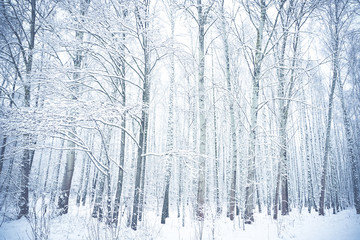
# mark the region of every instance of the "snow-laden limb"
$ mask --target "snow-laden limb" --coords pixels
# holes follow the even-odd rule
[[[79,129],[84,129],[97,132],[96,121],[105,126],[118,128],[126,132],[131,139],[138,145],[137,141],[128,130],[121,127],[120,121],[125,112],[131,111],[132,107],[124,107],[118,104],[104,103],[97,101],[76,101],[70,100],[64,101],[60,99],[52,101],[41,108],[30,107],[6,108],[0,108],[0,127],[2,133],[11,136],[16,139],[21,139],[24,134],[36,135],[38,139],[44,139],[47,137],[53,137],[66,140],[74,143],[75,147],[70,148],[66,147],[49,146],[40,141],[36,144],[27,146],[32,149],[39,149],[76,150],[84,151],[89,157],[89,158],[100,171],[104,173],[107,168],[93,154],[87,139],[83,139],[84,136],[75,133],[69,134],[68,130],[72,127]],[[111,160],[115,163],[117,161]],[[120,168],[122,166],[116,165]],[[30,143],[34,143],[32,140]]]

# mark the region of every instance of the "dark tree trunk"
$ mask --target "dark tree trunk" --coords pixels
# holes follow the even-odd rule
[[[142,33],[141,33],[144,58],[143,84],[142,99],[142,110],[140,123],[139,144],[137,152],[137,160],[135,180],[133,207],[131,226],[132,230],[137,230],[137,225],[140,215],[142,215],[142,200],[141,196],[143,195],[144,187],[144,180],[145,168],[146,156],[142,156],[147,153],[147,143],[149,114],[150,88],[150,49],[148,39],[148,23],[149,3],[148,1],[143,10],[146,15],[142,17],[139,9],[136,5],[136,13],[135,13],[138,23],[138,24],[142,26]]]
[[[1,174],[3,166],[4,159],[5,155],[6,146],[7,142],[7,136],[4,136],[3,139],[0,152],[0,174]]]
[[[22,157],[20,183],[21,181],[20,191],[21,189],[18,206],[20,210],[18,216],[19,219],[23,216],[27,216],[29,212],[29,178],[31,167],[32,159],[34,155],[34,150],[29,149],[32,142],[32,137],[29,133],[24,135],[24,144],[25,149]],[[26,68],[26,81],[24,88],[24,106],[29,108],[31,103],[31,89],[30,85],[33,59],[33,52],[35,40],[35,36],[36,32],[35,30],[36,10],[36,0],[31,0],[31,12],[29,42],[29,54],[24,60]]]
[[[332,26],[334,29],[334,35],[332,40],[333,42],[333,49],[332,57],[333,73],[329,98],[328,110],[326,130],[325,146],[323,162],[321,180],[320,185],[321,183],[321,189],[319,207],[319,215],[325,215],[324,209],[325,199],[326,182],[328,166],[328,159],[330,148],[331,127],[332,121],[333,102],[336,83],[339,75],[338,71],[339,69],[339,15],[338,17],[339,11],[339,3],[335,3],[335,19],[330,20],[334,22],[334,26]]]

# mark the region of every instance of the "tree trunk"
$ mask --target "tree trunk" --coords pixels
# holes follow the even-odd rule
[[[67,146],[69,150],[66,156],[66,160],[65,171],[62,182],[61,191],[61,195],[59,196],[58,205],[59,213],[60,215],[68,213],[68,205],[74,169],[76,158],[75,149],[76,145],[74,141],[68,140]],[[76,82],[80,77],[80,73],[78,72],[81,68],[83,60],[83,49],[77,49],[73,61],[75,72],[73,75],[73,80]],[[91,0],[81,0],[80,5],[80,13],[81,17],[85,16],[89,6]],[[83,42],[84,33],[83,31],[77,30],[75,34],[76,41]],[[77,100],[77,93],[78,87],[74,87],[73,92],[72,100]],[[75,127],[72,127],[69,133],[69,137],[75,137],[76,133]]]
[[[4,138],[3,139],[0,152],[0,174],[1,176],[2,168],[3,168],[3,164],[5,156],[5,152],[6,148],[7,140],[8,137],[6,135],[2,137]]]
[[[94,218],[98,218],[99,221],[101,221],[104,216],[102,201],[105,188],[105,175],[101,172],[99,172],[100,176],[98,178],[98,182],[96,185],[96,191],[94,205],[92,213],[92,217]]]
[[[173,111],[174,107],[174,88],[175,76],[174,49],[174,31],[175,27],[174,10],[173,6],[171,4],[170,9],[171,35],[171,45],[170,47],[172,50],[170,57],[170,68],[171,70],[170,75],[169,98],[169,114],[167,130],[167,151],[170,152],[173,150],[174,144],[174,115]],[[172,162],[174,159],[171,154],[166,159],[166,164],[165,187],[165,192],[162,211],[161,222],[163,224],[165,224],[166,218],[170,217],[169,216],[169,193],[171,176],[172,166]]]
[[[125,135],[126,123],[126,113],[124,112],[122,117],[121,120],[121,125],[122,129],[121,132],[120,159],[120,167],[118,171],[118,179],[116,187],[116,192],[114,206],[113,214],[113,218],[112,222],[114,226],[118,226],[118,219],[119,215],[120,203],[122,193],[123,183],[124,172],[123,167],[124,169],[125,155],[125,146],[126,139]],[[126,85],[124,80],[126,76],[126,68],[125,63],[123,60],[121,63],[121,78],[122,76],[121,86],[122,94],[121,92],[122,98],[122,104],[125,109],[126,103]],[[122,47],[122,58],[124,58],[125,44],[123,44]],[[127,16],[127,10],[123,10],[123,18],[125,19]],[[123,42],[125,42],[126,37],[125,33],[123,33],[122,38]]]
[[[325,146],[323,162],[321,180],[321,190],[319,206],[319,215],[325,215],[324,209],[325,197],[326,182],[328,166],[328,159],[330,144],[332,117],[333,105],[333,101],[336,83],[338,78],[339,62],[339,30],[338,7],[339,7],[337,3],[335,3],[335,13],[336,19],[334,19],[334,36],[332,36],[333,43],[332,64],[333,69],[333,73],[329,98],[328,113],[327,118],[326,131]]]
[[[28,133],[24,135],[24,141],[25,149],[22,158],[20,182],[20,195],[18,205],[20,210],[18,214],[18,218],[21,218],[23,216],[27,216],[29,212],[29,178],[31,167],[32,159],[34,155],[34,150],[29,149],[32,142],[33,144],[32,136]],[[36,10],[36,0],[31,0],[31,12],[29,44],[28,56],[27,59],[24,59],[26,68],[26,81],[24,87],[24,107],[29,108],[31,104],[31,87],[30,85],[32,69],[33,59],[33,53],[35,41],[35,37],[36,31],[35,32]]]
[[[50,203],[55,205],[55,200],[56,196],[58,193],[58,187],[60,171],[62,156],[64,151],[62,150],[60,150],[60,152],[59,156],[58,161],[55,166],[54,172],[54,176],[52,180],[51,189]],[[60,144],[60,148],[63,148],[64,146],[65,141],[62,139]]]
[[[201,0],[197,0],[198,24],[198,36],[199,50],[198,55],[199,65],[198,72],[199,86],[198,90],[199,96],[199,109],[200,131],[200,142],[199,171],[198,179],[197,196],[197,203],[196,214],[197,220],[204,222],[205,212],[204,214],[205,194],[205,159],[204,155],[206,154],[206,131],[207,125],[206,121],[205,104],[205,89],[204,80],[205,58],[204,46],[205,34],[204,28],[205,22],[205,16],[203,12],[203,6]]]
[[[283,29],[283,39],[280,56],[279,68],[279,87],[278,91],[279,101],[280,132],[280,162],[278,171],[280,171],[281,181],[281,214],[284,215],[289,215],[288,196],[288,173],[287,144],[287,136],[286,131],[288,114],[287,116],[287,110],[285,104],[285,74],[284,76],[285,67],[284,63],[285,59],[285,55],[287,40],[288,33],[286,27],[286,25]]]
[[[81,198],[82,206],[85,206],[86,200],[88,189],[89,182],[90,176],[90,170],[91,164],[90,166],[90,161],[88,161],[90,160],[86,161],[86,165],[85,182],[83,188],[83,190]]]
[[[143,220],[143,213],[145,197],[145,185],[146,163],[146,159],[147,158],[143,159],[142,164],[141,180],[140,187],[140,198],[139,203],[140,201],[138,215],[138,220],[141,221]]]
[[[255,190],[254,186],[255,182],[255,163],[256,157],[255,153],[256,143],[257,121],[258,106],[259,96],[259,88],[261,65],[263,57],[262,48],[263,33],[266,16],[266,5],[264,0],[261,0],[261,5],[260,24],[257,29],[257,39],[256,44],[253,77],[252,81],[253,85],[251,107],[250,137],[249,148],[248,173],[246,186],[245,205],[245,223],[249,224],[254,221],[253,213],[254,207],[254,200]]]
[[[120,156],[120,167],[118,171],[118,179],[116,187],[116,191],[114,207],[113,214],[113,223],[116,227],[117,226],[120,206],[120,202],[122,193],[123,184],[124,170],[123,171],[125,156],[125,140],[126,140],[125,136],[125,132],[123,129],[121,132],[121,137]],[[121,125],[124,130],[126,126],[126,115],[125,115],[123,116],[122,117],[122,121]]]
[[[230,96],[228,100],[229,104],[231,131],[230,130],[231,138],[231,146],[232,144],[231,159],[232,164],[231,179],[230,195],[229,199],[230,200],[229,207],[229,216],[230,220],[234,220],[235,215],[236,193],[237,166],[237,146],[235,121],[233,101]],[[221,12],[221,27],[223,39],[225,59],[225,64],[226,66],[225,71],[227,83],[227,90],[229,95],[232,96],[232,88],[230,68],[229,46],[228,41],[226,30],[226,25],[224,13],[224,2],[223,0],[220,8]]]
[[[58,200],[58,208],[60,211],[59,213],[60,215],[69,213],[68,212],[69,198],[72,180],[74,170],[75,160],[75,150],[73,150],[76,146],[74,142],[70,141],[68,141],[67,148],[72,150],[68,150],[66,156],[66,161],[65,170],[61,186],[61,193]],[[75,131],[74,127],[72,131]],[[72,132],[71,135],[73,135]]]
[[[141,35],[142,36],[142,40],[144,59],[143,84],[142,99],[142,114],[140,122],[139,145],[137,153],[137,163],[135,181],[133,207],[131,226],[132,230],[137,230],[137,224],[139,217],[142,213],[141,214],[142,206],[141,195],[143,194],[142,190],[144,190],[144,184],[141,184],[142,179],[144,179],[146,156],[142,156],[147,152],[148,120],[149,116],[150,84],[150,47],[148,41],[148,21],[149,1],[144,7],[145,16],[141,16],[139,12],[139,8],[136,6],[136,17],[139,24],[143,27]]]
[[[343,91],[343,86],[341,80],[342,79],[338,79],[339,88],[341,104],[342,108],[344,125],[345,129],[345,134],[347,143],[347,147],[348,157],[350,158],[350,162],[352,178],[352,184],[354,196],[354,201],[355,207],[357,214],[360,214],[360,192],[359,194],[360,188],[358,168],[358,166],[357,165],[359,161],[359,156],[355,154],[355,145],[352,132],[351,131],[350,119],[349,118],[346,107],[345,102]]]
[[[325,215],[324,209],[325,197],[326,179],[327,175],[328,163],[328,159],[330,143],[330,136],[332,119],[333,99],[336,82],[337,76],[337,69],[333,69],[333,79],[331,85],[331,89],[329,97],[328,113],[327,120],[326,131],[325,148],[323,161],[323,165],[321,179],[321,192],[319,206],[319,214],[321,215]],[[337,51],[333,54],[337,55]],[[334,66],[336,65],[334,62]]]
[[[78,188],[76,199],[76,204],[79,208],[80,205],[81,197],[81,191],[82,193],[84,186],[83,188],[84,177],[86,169],[86,167],[85,167],[87,160],[85,155],[83,158],[81,171],[80,180],[80,184]]]

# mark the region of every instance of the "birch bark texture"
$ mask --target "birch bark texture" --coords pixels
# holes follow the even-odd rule
[[[256,29],[257,36],[256,39],[255,56],[253,64],[252,83],[252,95],[251,99],[250,122],[250,135],[249,142],[248,161],[247,166],[248,172],[246,184],[245,201],[245,216],[244,214],[245,223],[249,224],[254,222],[254,213],[255,181],[255,174],[256,152],[255,153],[256,145],[257,121],[257,116],[258,110],[260,78],[261,70],[261,66],[263,58],[262,44],[263,40],[264,28],[266,18],[266,14],[267,6],[265,0],[260,0],[260,21],[258,26]]]
[[[222,39],[224,47],[225,65],[225,74],[227,86],[228,95],[230,96],[228,100],[229,104],[230,118],[230,123],[231,145],[231,162],[232,166],[231,175],[231,181],[230,194],[229,201],[230,199],[229,208],[229,216],[230,220],[234,220],[235,216],[236,194],[237,170],[237,141],[235,120],[234,107],[234,102],[231,98],[232,94],[232,86],[230,65],[229,44],[226,29],[226,22],[224,10],[224,0],[223,0],[220,7],[221,21],[221,31]]]
[[[174,34],[175,28],[175,5],[173,1],[169,1],[169,12],[171,32],[171,40],[170,47],[171,51],[170,56],[170,74],[169,93],[168,122],[167,126],[166,151],[170,153],[166,158],[166,162],[165,185],[165,191],[162,210],[161,223],[164,224],[166,220],[169,216],[169,196],[171,175],[174,158],[171,153],[174,148],[174,95],[175,73],[175,61],[174,42],[175,38]]]

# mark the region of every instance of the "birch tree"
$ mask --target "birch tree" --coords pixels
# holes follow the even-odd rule
[[[74,171],[76,156],[76,149],[75,151],[76,143],[70,139],[67,144],[68,149],[66,156],[66,161],[65,170],[63,178],[61,185],[61,193],[58,200],[58,209],[60,210],[60,214],[68,214],[69,200],[71,185]],[[82,65],[84,54],[82,48],[75,49],[76,50],[72,60],[73,60],[74,69],[75,71],[73,75],[73,81],[76,83],[80,77],[80,70]],[[80,18],[83,18],[88,10],[90,2],[90,0],[80,0],[80,7],[79,12],[80,14]],[[79,25],[79,29],[76,30],[75,35],[76,40],[80,45],[83,40],[84,36],[84,32]],[[75,85],[71,90],[72,94],[72,100],[76,101],[77,99],[78,86]],[[72,139],[76,133],[75,127],[72,127],[68,134]]]
[[[205,40],[206,28],[205,28],[208,18],[209,13],[211,9],[213,2],[206,7],[201,0],[197,0],[197,19],[196,19],[198,27],[198,92],[199,96],[198,100],[199,114],[199,123],[200,129],[199,146],[199,173],[198,177],[197,198],[197,203],[196,216],[199,221],[203,222],[205,217],[205,194],[206,184],[205,179],[206,171],[205,166],[206,168],[205,158],[207,145],[206,147],[207,140],[206,139],[207,127],[205,103],[206,99],[205,84]]]
[[[287,5],[282,8],[282,12],[280,16],[281,22],[281,40],[279,52],[278,81],[279,82],[278,89],[279,118],[280,150],[280,157],[278,169],[278,173],[274,205],[274,219],[277,219],[278,203],[278,197],[281,183],[281,215],[289,215],[289,195],[288,191],[289,171],[288,149],[287,128],[289,116],[289,111],[292,100],[294,87],[296,80],[296,72],[295,70],[297,62],[297,55],[301,28],[305,23],[309,16],[316,6],[316,1],[308,3],[305,1],[290,0]],[[285,54],[288,48],[288,39],[291,35],[290,30],[294,29],[292,48],[293,52],[292,60],[289,62],[290,74],[288,83],[286,80],[286,58]]]
[[[31,85],[32,71],[34,55],[36,30],[37,6],[35,0],[33,0],[28,3],[22,2],[15,3],[8,1],[2,1],[1,8],[5,20],[5,24],[9,27],[16,38],[17,43],[19,46],[23,64],[25,67],[25,71],[21,77],[24,83],[24,98],[23,105],[26,109],[31,107]],[[23,135],[24,152],[21,160],[20,177],[20,194],[18,202],[19,209],[18,218],[29,215],[29,178],[34,151],[31,146],[34,142],[33,137],[29,132]],[[28,12],[21,12],[21,4],[26,4]],[[20,74],[20,69],[17,70]]]
[[[350,1],[341,1],[336,0],[332,1],[329,1],[329,4],[326,9],[327,21],[330,40],[330,47],[332,66],[332,75],[329,98],[326,126],[325,146],[323,158],[321,180],[321,189],[319,205],[319,215],[325,215],[324,207],[325,201],[326,182],[328,166],[330,146],[331,128],[332,123],[333,105],[334,96],[336,84],[339,80],[340,68],[340,59],[341,37],[343,33],[344,29],[344,25],[346,17],[347,11],[346,11]]]
[[[344,95],[343,84],[342,79],[338,76],[337,81],[339,88],[339,95],[341,104],[345,133],[347,145],[348,158],[349,158],[351,169],[351,175],[354,198],[354,203],[357,214],[360,214],[360,192],[359,194],[360,189],[358,167],[357,165],[359,161],[359,157],[360,156],[356,155],[355,150],[354,151],[355,146],[350,119],[345,101]]]
[[[229,214],[230,220],[234,220],[235,215],[236,193],[237,171],[237,140],[235,123],[234,104],[232,99],[229,99],[230,122],[231,136],[231,147],[232,145],[231,154],[231,160],[232,164],[231,177],[230,197],[230,201]],[[227,90],[229,95],[232,96],[232,86],[230,66],[229,46],[228,39],[226,31],[226,22],[224,14],[224,1],[221,1],[220,5],[221,23],[221,33],[224,47],[225,65],[225,74],[227,85]]]
[[[356,146],[355,142],[356,137],[355,130],[351,131],[351,123],[350,118],[348,112],[349,107],[346,106],[345,101],[343,86],[341,79],[338,80],[339,86],[341,104],[343,112],[343,118],[345,130],[348,149],[348,154],[350,158],[351,169],[353,185],[354,199],[355,207],[357,214],[360,214],[360,201],[359,190],[360,192],[359,179],[359,150],[356,154]],[[359,96],[359,76],[358,78],[359,63],[358,65],[359,59],[358,52],[357,50],[359,46],[358,37],[354,32],[350,38],[351,46],[349,50],[348,63],[349,70],[352,81],[353,82],[354,94]],[[360,104],[359,97],[356,101],[353,114],[356,116]],[[359,119],[355,118],[357,124]],[[358,125],[355,129],[359,130]],[[348,102],[348,106],[350,105]]]
[[[254,200],[255,190],[254,186],[255,182],[255,159],[256,139],[257,117],[257,111],[259,99],[259,88],[261,69],[261,64],[264,56],[263,49],[263,40],[264,28],[266,17],[267,4],[266,4],[265,0],[260,0],[259,4],[260,8],[259,17],[259,22],[257,26],[255,26],[257,35],[256,36],[256,43],[254,57],[252,76],[252,95],[251,100],[250,123],[250,137],[249,144],[248,161],[247,165],[248,171],[246,186],[245,207],[245,223],[250,223],[254,221],[253,213],[254,205]]]
[[[170,50],[171,48],[170,57],[170,75],[169,98],[169,108],[168,113],[169,113],[167,129],[167,136],[166,151],[169,152],[173,151],[174,147],[174,95],[175,73],[175,60],[174,45],[175,17],[175,3],[173,0],[169,2],[169,14],[171,31],[170,44]],[[165,220],[169,217],[169,195],[171,175],[172,167],[172,163],[174,159],[170,154],[166,160],[165,191],[162,211],[161,222],[163,224],[165,224]]]
[[[116,227],[118,223],[118,218],[120,207],[120,199],[122,194],[124,174],[125,151],[126,131],[125,133],[126,125],[126,112],[124,112],[121,121],[121,128],[122,126],[120,141],[121,141],[120,154],[120,166],[118,172],[118,178],[116,188],[116,192],[114,204],[113,217],[113,223]],[[116,71],[121,78],[120,82],[120,87],[121,91],[120,94],[122,105],[125,109],[126,103],[126,85],[125,81],[126,75],[126,63],[124,59],[125,57],[125,44],[126,36],[125,31],[122,33],[121,54],[120,61],[115,61]],[[128,18],[128,11],[126,7],[124,2],[121,2],[121,4],[116,12],[123,19]],[[116,86],[115,87],[117,90],[119,86]]]
[[[148,126],[149,118],[150,89],[150,77],[152,68],[150,60],[150,48],[151,48],[149,40],[150,8],[150,0],[146,0],[135,4],[135,14],[137,29],[138,29],[139,39],[143,53],[143,70],[138,69],[144,74],[141,75],[143,85],[142,94],[142,106],[140,123],[139,144],[137,151],[136,173],[135,177],[134,196],[132,217],[131,226],[132,230],[137,230],[137,223],[142,212],[142,204],[141,197],[144,193],[144,183],[142,180],[145,176],[146,156],[144,156],[147,151]]]

